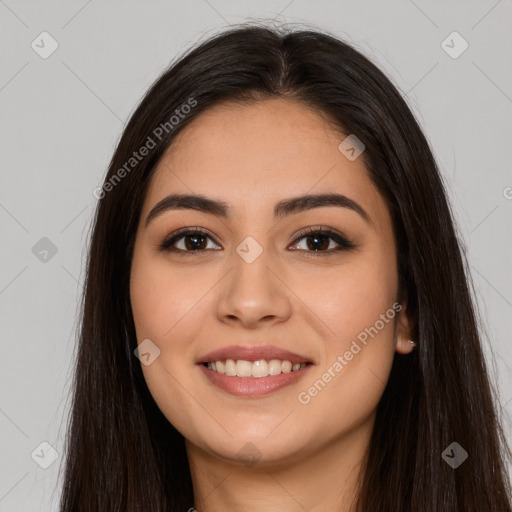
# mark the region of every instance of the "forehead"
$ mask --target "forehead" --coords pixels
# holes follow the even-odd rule
[[[151,181],[146,198],[148,202],[154,204],[171,192],[198,193],[209,195],[233,204],[234,210],[239,205],[274,203],[285,197],[314,193],[338,192],[364,204],[366,210],[378,221],[386,211],[383,200],[370,179],[361,157],[351,161],[337,148],[347,136],[333,126],[326,117],[303,103],[286,99],[272,99],[245,104],[223,103],[210,108],[196,118],[179,133],[160,161]]]

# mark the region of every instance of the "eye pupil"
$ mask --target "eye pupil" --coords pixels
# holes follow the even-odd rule
[[[192,250],[197,250],[204,249],[205,247],[204,239],[206,238],[204,235],[200,234],[191,234],[185,236],[185,245],[187,249]],[[188,242],[191,238],[193,241],[191,246]],[[201,239],[203,239],[202,243],[197,241]]]
[[[329,245],[329,238],[324,235],[318,234],[314,234],[316,235],[311,235],[307,237],[308,241],[312,239],[314,240],[312,248],[311,245],[309,242],[307,244],[309,249],[315,250],[315,251],[319,249],[327,249]],[[319,242],[322,238],[324,243],[323,243]],[[317,244],[321,245],[318,248]]]

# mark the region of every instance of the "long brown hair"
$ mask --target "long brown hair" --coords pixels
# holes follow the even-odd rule
[[[364,159],[370,177],[386,200],[393,221],[401,292],[414,319],[414,338],[418,345],[412,356],[395,355],[390,377],[378,407],[374,431],[362,472],[356,510],[360,512],[505,512],[511,510],[511,489],[506,477],[506,459],[511,456],[500,423],[496,395],[486,370],[466,259],[456,233],[444,186],[428,143],[410,109],[393,84],[369,59],[333,35],[313,30],[290,30],[252,22],[217,34],[178,58],[155,82],[129,120],[112,159],[103,187],[95,195],[99,198],[90,243],[73,389],[73,401],[67,434],[64,483],[61,504],[61,512],[136,511],[185,511],[193,506],[193,491],[183,437],[165,418],[150,395],[134,352],[137,345],[129,296],[129,278],[136,229],[147,186],[158,161],[179,131],[204,111],[223,100],[246,102],[279,97],[296,99],[324,114],[343,133],[356,135],[365,144]],[[448,464],[443,454],[455,441],[468,453],[468,459],[458,467]],[[143,145],[152,146],[145,158],[129,161]]]

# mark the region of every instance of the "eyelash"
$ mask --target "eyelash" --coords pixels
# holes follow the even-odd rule
[[[294,249],[304,253],[304,256],[309,257],[329,256],[340,251],[353,249],[358,246],[346,238],[330,228],[323,226],[319,227],[311,227],[305,228],[299,232],[292,245],[296,245],[304,238],[314,235],[319,235],[327,237],[333,240],[339,246],[334,249],[323,251],[311,251],[300,249]],[[199,234],[204,235],[211,239],[217,245],[219,245],[207,231],[199,227],[184,228],[174,233],[164,240],[159,246],[159,250],[176,253],[181,255],[190,254],[195,254],[206,251],[206,249],[200,250],[189,251],[172,247],[175,242],[189,235]]]

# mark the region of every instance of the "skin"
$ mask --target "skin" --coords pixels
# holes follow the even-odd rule
[[[396,250],[390,215],[384,200],[371,181],[361,157],[350,162],[337,148],[344,136],[315,111],[293,100],[273,99],[245,105],[221,104],[202,113],[179,134],[160,162],[148,187],[136,236],[131,276],[131,300],[138,342],[148,338],[160,349],[160,356],[142,369],[150,392],[165,416],[185,437],[194,488],[194,507],[200,512],[225,510],[294,512],[335,510],[348,511],[355,494],[356,478],[373,430],[376,408],[388,378],[395,352],[405,354],[414,349],[409,341],[411,329],[405,302],[399,312],[306,405],[298,400],[299,393],[306,391],[344,354],[362,331],[373,325],[399,298]],[[273,344],[308,357],[316,364],[296,383],[262,397],[236,397],[210,384],[195,363],[199,357],[215,349],[236,344],[256,345]],[[276,222],[272,213],[276,202],[306,193],[341,193],[358,202],[369,215],[370,223],[352,209],[330,206],[299,212]],[[229,203],[233,217],[227,220],[195,210],[167,210],[145,226],[145,219],[153,207],[170,193],[200,194]],[[310,226],[327,226],[349,238],[358,247],[315,257],[310,237],[298,239],[300,229]],[[180,228],[198,226],[212,233],[199,254],[166,252],[158,248],[165,238]],[[249,235],[261,245],[263,253],[250,265],[238,255],[235,248]],[[254,464],[246,462],[249,441],[257,448]],[[328,238],[320,253],[339,246]],[[174,246],[186,250],[183,237]]]

